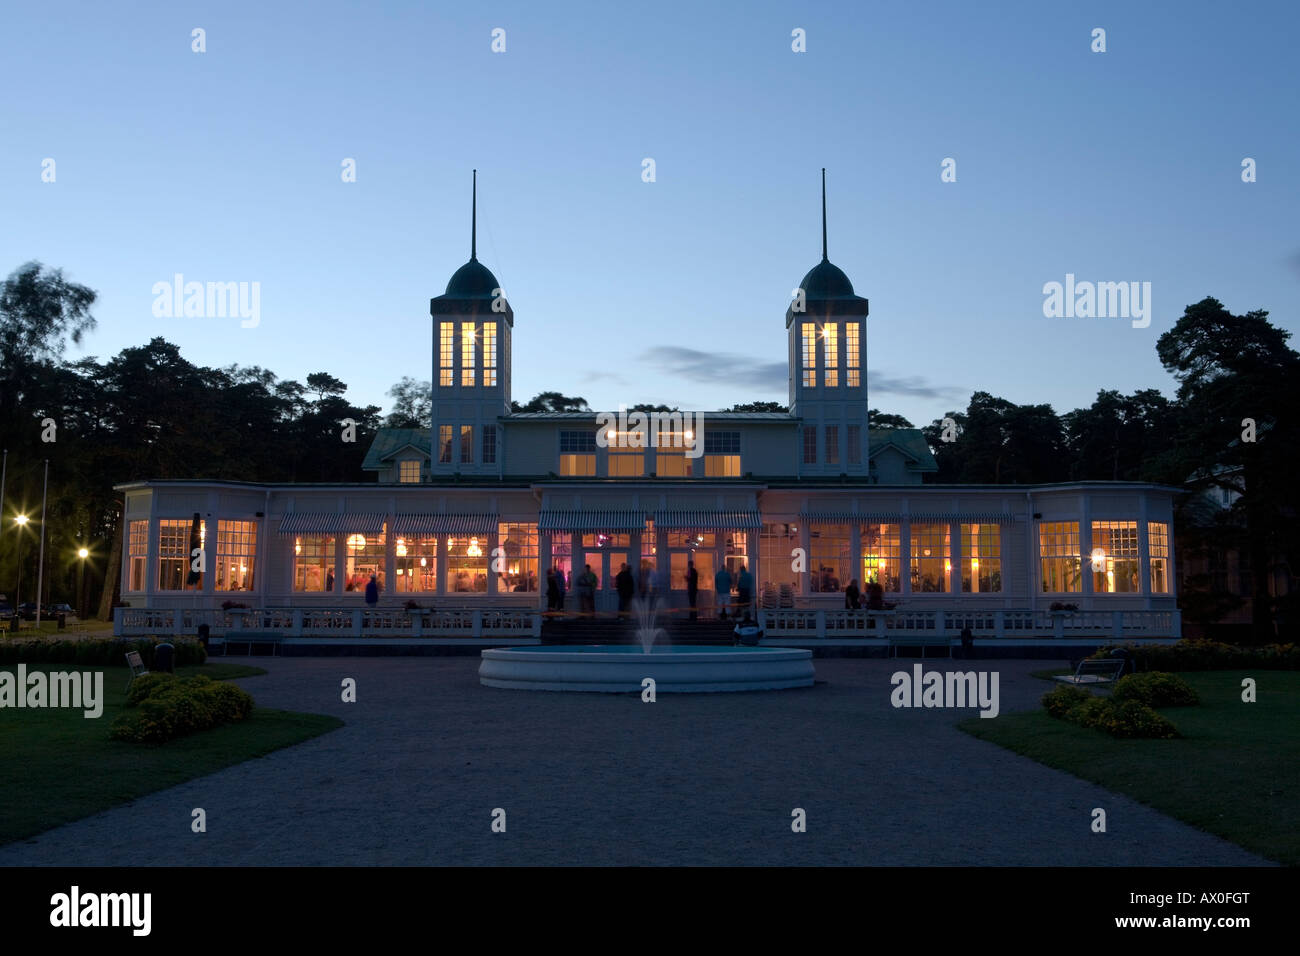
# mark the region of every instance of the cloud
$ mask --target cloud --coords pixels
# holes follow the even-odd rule
[[[648,350],[644,361],[658,370],[682,377],[696,383],[747,387],[750,391],[780,390],[786,387],[788,370],[785,363],[762,362],[750,357],[728,352],[710,352],[678,346],[657,346]]]
[[[789,371],[786,362],[766,362],[732,352],[711,352],[679,346],[656,346],[648,351],[644,362],[659,371],[673,374],[696,383],[737,386],[747,389],[748,393],[783,392],[787,387]],[[868,370],[867,381],[870,396],[889,395],[931,399],[947,399],[962,394],[959,389],[932,385],[918,375],[897,377]]]

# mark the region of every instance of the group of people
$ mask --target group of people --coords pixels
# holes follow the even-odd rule
[[[719,611],[719,620],[727,620],[728,610],[737,617],[743,614],[748,615],[752,602],[754,587],[754,580],[745,563],[741,562],[734,577],[724,563],[714,575],[715,600]],[[694,569],[694,561],[688,561],[687,582],[688,602],[691,609],[690,619],[695,620],[698,589],[698,572]],[[732,603],[731,596],[733,586],[736,593],[736,599]]]
[[[844,591],[846,609],[855,610],[865,608],[869,610],[884,610],[883,587],[878,583],[868,583],[864,602],[864,595],[859,587],[857,579],[853,579]]]

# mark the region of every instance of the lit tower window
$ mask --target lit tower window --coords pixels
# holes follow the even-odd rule
[[[482,362],[483,366],[482,383],[484,387],[491,387],[497,385],[497,322],[484,322],[482,333]]]
[[[475,324],[471,321],[461,323],[461,364],[462,370],[461,383],[462,387],[472,387],[475,383]]]
[[[823,363],[825,371],[824,384],[828,387],[838,387],[838,325],[834,323],[826,323],[823,327],[822,333],[823,341]]]
[[[454,322],[441,322],[439,326],[439,385],[446,387],[453,386],[454,366]]]
[[[847,322],[846,327],[846,386],[851,387],[860,387],[860,369],[859,326],[858,322]]]
[[[802,369],[802,386],[810,388],[816,386],[816,324],[804,321],[801,325],[802,355],[801,361]]]

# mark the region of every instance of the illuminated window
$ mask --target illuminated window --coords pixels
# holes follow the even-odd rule
[[[437,569],[438,537],[433,535],[412,535],[398,538],[395,542],[395,567],[394,588],[398,593],[421,592],[433,592],[437,590]]]
[[[656,455],[656,473],[658,477],[687,478],[692,477],[694,459],[687,457],[684,450],[666,449],[661,446]]]
[[[439,442],[438,459],[439,463],[450,463],[452,459],[453,426],[449,425],[439,425]]]
[[[860,359],[859,336],[860,325],[856,322],[848,322],[845,329],[846,347],[846,386],[851,387],[859,387],[861,383],[860,376]]]
[[[825,452],[827,464],[839,464],[839,428],[835,425],[829,425],[825,427]],[[830,384],[828,371],[828,385]]]
[[[948,592],[948,573],[951,569],[950,556],[950,526],[945,523],[913,523],[910,530],[911,554],[911,588],[914,593]]]
[[[1092,551],[1089,557],[1093,580],[1094,593],[1137,593],[1140,589],[1140,564],[1136,521],[1092,521]]]
[[[1081,592],[1082,586],[1079,529],[1078,522],[1044,522],[1039,525],[1039,549],[1043,592],[1054,593]]]
[[[127,590],[134,592],[145,591],[146,585],[148,520],[129,522],[128,551],[128,577]]]
[[[966,593],[990,593],[1002,591],[1000,547],[1001,540],[1000,527],[996,524],[964,524],[960,525],[962,550],[961,563],[962,591]]]
[[[157,589],[176,591],[202,588],[202,575],[194,567],[206,567],[206,556],[195,552],[202,552],[206,545],[206,522],[200,521],[198,537],[192,535],[192,519],[164,519],[159,522],[159,557]]]
[[[815,426],[811,425],[805,425],[803,431],[803,464],[815,464],[817,460],[817,431]]]
[[[793,552],[800,547],[799,533],[797,525],[786,523],[765,523],[761,528],[758,545],[762,578],[760,592],[770,594],[775,591],[779,602],[780,589],[784,586],[789,596],[798,590],[800,574],[794,570]]]
[[[448,572],[447,591],[457,593],[486,593],[489,561],[489,538],[484,536],[449,536],[447,544],[447,558]]]
[[[439,386],[452,386],[454,379],[454,322],[441,322],[439,326]]]
[[[739,477],[741,473],[740,446],[740,433],[736,431],[713,432],[709,431],[704,434],[704,473],[706,477]]]
[[[403,460],[399,462],[399,481],[402,483],[418,483],[420,480],[420,460]]]
[[[1168,524],[1160,522],[1148,522],[1148,542],[1150,573],[1150,593],[1169,594],[1168,562],[1169,551]]]
[[[596,450],[595,433],[591,431],[561,431],[559,435],[560,467],[560,474],[564,476],[583,477],[594,476],[596,472]]]
[[[643,451],[638,448],[614,447],[610,446],[608,450],[608,476],[613,477],[642,477],[645,473],[645,460]]]
[[[483,425],[482,434],[482,462],[485,464],[494,464],[496,460],[497,426],[495,424]]]
[[[815,323],[801,323],[801,351],[802,385],[806,387],[816,387],[816,327]]]
[[[472,387],[475,383],[475,322],[461,322],[461,387]]]
[[[250,520],[238,521],[218,520],[215,591],[248,591],[253,589],[257,534],[257,522]]]
[[[386,552],[385,535],[386,527],[378,533],[350,533],[345,536],[346,551],[345,578],[344,591],[364,592],[371,576],[375,575],[377,584],[381,591],[385,586],[385,556]]]
[[[460,463],[473,463],[473,426],[469,425],[462,425],[460,429]]]
[[[739,477],[741,473],[741,460],[739,455],[705,455],[705,477]]]
[[[846,524],[811,524],[809,530],[808,566],[810,573],[810,591],[815,592],[839,592],[850,583],[853,563],[851,552],[850,527]]]
[[[293,590],[297,592],[333,592],[335,588],[334,574],[336,546],[336,538],[332,535],[303,535],[294,538],[294,579]]]
[[[838,323],[826,323],[822,329],[823,345],[823,361],[825,372],[825,380],[824,384],[828,387],[837,387],[839,383],[838,340]]]
[[[852,465],[861,464],[862,460],[861,426],[856,424],[848,424],[846,428],[847,462]]]
[[[501,550],[501,560],[497,586],[498,592],[536,592],[538,588],[538,525],[534,523],[503,523],[498,526],[498,546]]]
[[[485,387],[495,386],[497,382],[497,322],[484,322],[483,326],[482,357],[483,368],[482,383]]]
[[[901,526],[897,524],[865,524],[861,529],[862,563],[863,567],[862,590],[866,591],[868,585],[878,584],[883,591],[897,593],[901,588]]]

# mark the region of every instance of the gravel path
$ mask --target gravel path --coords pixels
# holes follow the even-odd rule
[[[652,705],[633,695],[526,692],[483,688],[477,683],[477,657],[449,658],[261,658],[268,675],[239,681],[264,706],[339,715],[348,725],[313,740],[152,795],[0,849],[0,865],[146,865],[599,864],[1136,865],[1261,865],[1262,858],[1127,799],[964,734],[953,725],[976,711],[893,709],[889,676],[914,661],[817,659],[818,686],[807,690],[661,697]],[[1002,713],[1035,707],[1045,685],[1028,674],[1051,665],[1041,661],[976,661],[975,667],[999,669]],[[1089,827],[1092,807],[1106,809],[1109,833],[1093,834]],[[340,680],[357,679],[358,702],[341,703]],[[193,807],[207,810],[207,833],[189,831]],[[791,832],[791,810],[807,811],[807,833]],[[491,833],[491,812],[506,809],[507,833]],[[933,659],[926,668],[960,667]]]

